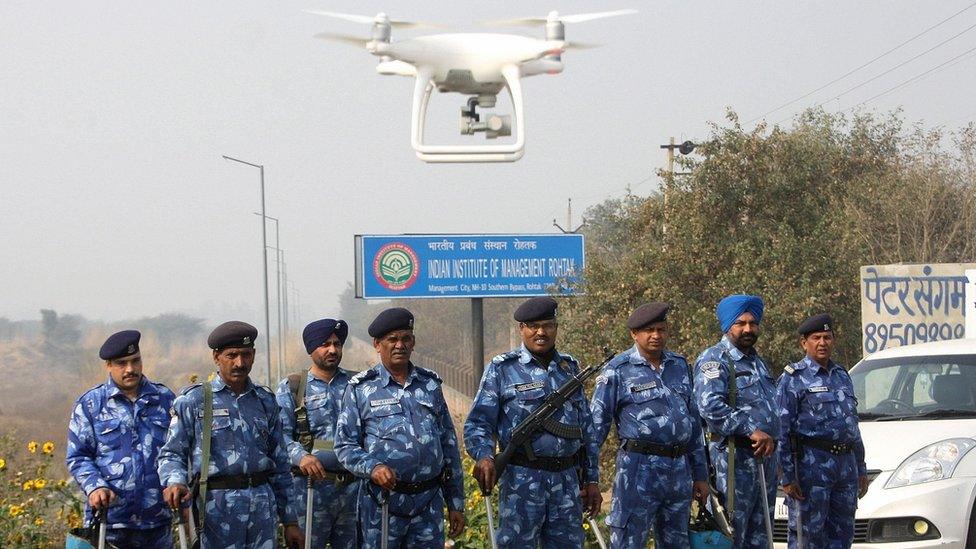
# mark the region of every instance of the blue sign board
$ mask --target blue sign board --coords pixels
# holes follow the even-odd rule
[[[523,297],[547,295],[556,289],[563,294],[573,294],[573,289],[568,284],[579,277],[584,267],[584,244],[582,235],[574,234],[546,235],[356,235],[356,296],[366,298],[434,298]]]

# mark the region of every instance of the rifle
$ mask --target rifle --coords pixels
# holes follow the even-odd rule
[[[528,455],[533,459],[531,449],[531,436],[540,429],[544,429],[558,436],[564,431],[566,427],[551,418],[577,390],[582,388],[586,380],[603,368],[616,355],[607,348],[603,348],[605,356],[602,363],[583,368],[555,391],[546,397],[542,404],[515,427],[508,445],[498,454],[494,458],[494,466],[496,479],[500,478],[517,449],[526,446]]]

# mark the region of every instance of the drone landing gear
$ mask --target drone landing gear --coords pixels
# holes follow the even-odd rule
[[[520,82],[520,69],[513,65],[503,68],[502,74],[513,105],[516,138],[514,143],[501,145],[429,145],[424,142],[424,132],[428,103],[434,87],[431,71],[418,70],[415,84],[411,130],[411,141],[417,155],[422,161],[439,163],[452,162],[472,163],[477,162],[513,162],[523,157],[525,140],[522,92]],[[461,110],[460,130],[463,135],[471,135],[477,132],[484,132],[489,139],[511,135],[511,117],[507,116],[489,115],[483,123],[475,107],[492,108],[497,97],[485,94],[470,98],[466,107]]]
[[[507,115],[489,115],[484,123],[480,121],[480,116],[476,111],[476,107],[481,106],[485,108],[491,108],[495,106],[497,97],[493,95],[479,95],[468,99],[467,108],[461,106],[460,121],[460,134],[465,135],[473,135],[477,132],[485,132],[486,139],[494,139],[500,136],[511,136],[511,117]]]

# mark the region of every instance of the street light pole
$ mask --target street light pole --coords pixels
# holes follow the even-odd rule
[[[269,347],[266,353],[267,382],[269,387],[272,386],[273,381],[272,376],[270,352],[270,313],[268,287],[267,248],[266,221],[262,218],[262,245],[264,293],[265,323],[265,333],[268,334]],[[239,163],[258,168],[260,171],[261,215],[263,218],[266,214],[265,201],[264,166],[224,155],[221,156],[226,160],[233,161]]]
[[[280,232],[279,219],[271,216],[262,216],[266,219],[274,221],[276,234],[276,243],[274,247],[276,251],[276,283],[277,289],[276,293],[277,323],[278,351],[277,375],[279,380],[282,378],[283,367],[284,363],[284,344],[282,326],[282,315],[283,311],[282,298],[282,273],[283,251],[280,247]],[[256,216],[262,214],[254,212]]]

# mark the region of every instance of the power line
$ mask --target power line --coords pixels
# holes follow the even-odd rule
[[[872,82],[923,56],[953,40],[975,28],[976,24],[973,24],[962,31],[918,54],[907,60],[902,62],[875,76],[851,87],[837,95],[827,100],[815,104],[814,108],[818,107],[835,100]],[[777,124],[781,123],[789,119],[789,116],[778,121]]]
[[[769,111],[746,122],[747,125],[806,98],[832,85],[865,68],[915,40],[958,16],[971,8],[976,7],[976,3],[973,3],[939,22],[929,27],[881,54],[823,85],[803,95],[785,103]]]
[[[943,68],[962,61],[964,57],[976,51],[976,46],[926,71],[900,83],[857,104],[844,110],[850,110],[865,104],[903,87],[931,73]]]

